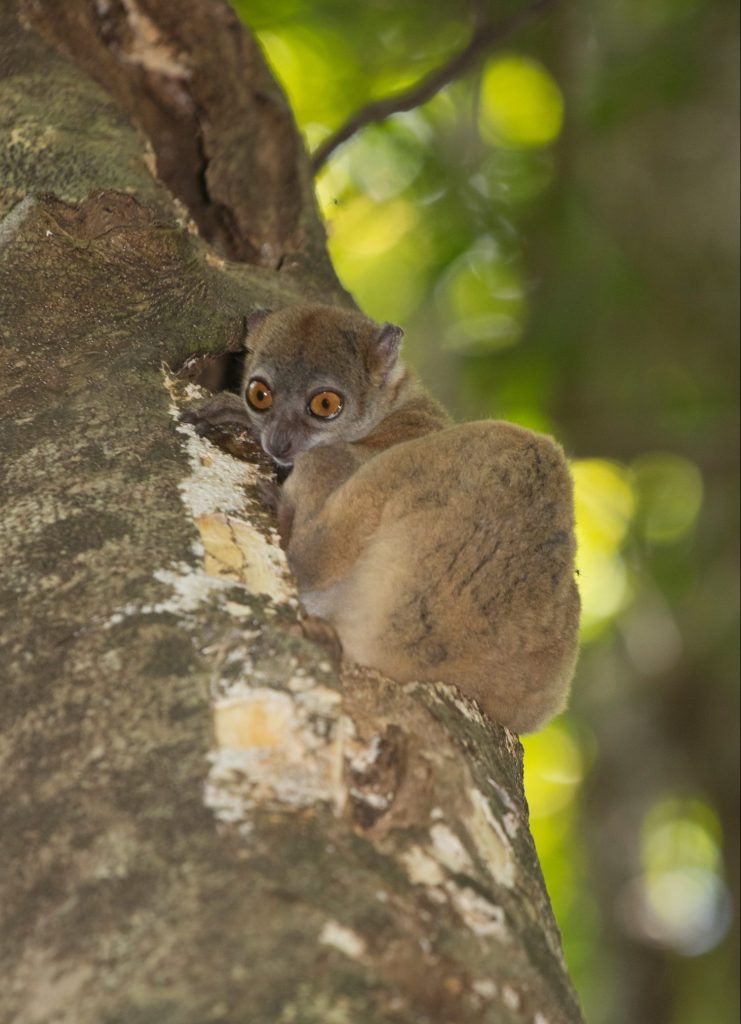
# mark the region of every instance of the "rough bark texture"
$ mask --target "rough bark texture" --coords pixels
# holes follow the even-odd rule
[[[449,687],[402,687],[346,666],[341,674],[297,629],[297,601],[269,520],[254,497],[263,458],[241,463],[176,422],[177,405],[192,401],[195,389],[166,373],[193,354],[235,349],[251,309],[311,298],[347,303],[325,252],[304,152],[284,99],[266,70],[255,43],[220,2],[30,0],[0,13],[0,363],[2,538],[0,573],[2,728],[0,1018],[22,1024],[201,1024],[497,1022],[580,1022],[527,823],[520,745]]]

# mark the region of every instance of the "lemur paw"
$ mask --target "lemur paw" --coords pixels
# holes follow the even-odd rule
[[[251,431],[251,423],[243,402],[236,394],[224,391],[217,394],[197,409],[189,409],[182,412],[180,416],[180,420],[194,425],[197,433],[203,435],[214,429],[227,431],[238,429]]]
[[[262,504],[269,510],[277,515],[281,500],[281,487],[275,479],[269,479],[264,477],[259,479],[256,485],[258,495]]]

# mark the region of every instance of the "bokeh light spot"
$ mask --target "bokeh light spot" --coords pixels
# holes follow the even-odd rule
[[[578,581],[582,604],[582,633],[585,640],[592,639],[602,624],[614,616],[625,606],[630,595],[628,574],[620,551],[635,512],[636,504],[630,473],[617,463],[596,459],[576,460],[571,466],[575,489]]]
[[[561,810],[572,801],[583,776],[584,768],[582,754],[578,744],[562,722],[555,720],[540,732],[522,738],[525,755],[526,785],[531,818],[536,819],[550,816]]]
[[[494,144],[517,147],[541,147],[552,143],[558,136],[562,127],[564,104],[560,89],[548,71],[537,61],[509,54],[490,61],[485,70],[481,85],[479,127],[483,140]]]
[[[639,505],[639,523],[646,539],[655,543],[671,543],[680,539],[692,529],[700,511],[703,494],[703,482],[699,469],[689,460],[673,453],[654,453],[639,457],[632,465]]]
[[[706,952],[719,942],[727,930],[731,916],[730,896],[721,874],[721,828],[714,811],[700,800],[671,798],[658,801],[647,814],[643,824],[641,839],[642,874],[629,882],[619,896],[618,906],[623,923],[628,931],[655,944],[671,948],[684,955],[695,956]]]
[[[503,259],[492,239],[483,237],[451,266],[440,288],[438,297],[449,314],[450,323],[443,340],[445,347],[463,354],[482,354],[511,346],[520,340],[525,308],[525,299],[520,268],[514,263]]]
[[[363,256],[378,256],[391,249],[417,222],[417,214],[413,205],[400,198],[383,204],[374,203],[369,197],[358,195],[339,208],[331,225],[331,239],[334,247]]]

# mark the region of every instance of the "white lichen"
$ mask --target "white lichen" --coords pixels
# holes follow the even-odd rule
[[[267,806],[275,810],[327,804],[340,814],[346,798],[342,769],[344,742],[342,719],[337,713],[339,695],[334,691],[319,685],[297,694],[264,687],[248,688],[243,681],[237,681],[228,696],[216,702],[214,708],[214,729],[215,745],[209,756],[211,765],[206,786],[205,801],[220,820],[247,823],[255,808]]]
[[[215,513],[197,517],[195,523],[200,532],[204,550],[204,568],[207,573],[222,579],[231,580],[244,586],[253,594],[266,596],[276,603],[296,603],[295,596],[287,575],[287,566],[284,553],[279,545],[277,536],[273,534],[267,537],[248,523],[236,517]]]
[[[225,513],[243,511],[246,505],[245,486],[256,483],[259,478],[259,473],[256,467],[236,459],[221,450],[206,439],[197,434],[191,424],[179,423],[176,430],[186,438],[185,445],[191,471],[190,476],[180,483],[179,487],[184,504],[193,518],[218,512]],[[179,417],[181,409],[173,403],[170,410],[175,419]]]
[[[449,881],[445,886],[446,891],[450,897],[451,902],[461,918],[471,931],[479,937],[494,937],[503,942],[509,941],[509,937],[504,910],[468,886],[459,886]]]
[[[483,999],[490,1001],[497,997],[498,991],[498,987],[495,981],[491,979],[475,979],[472,984],[473,991]]]
[[[255,810],[264,806],[274,811],[326,804],[341,813],[347,798],[343,767],[348,737],[355,731],[342,714],[339,693],[318,683],[294,658],[288,660],[286,689],[269,687],[266,674],[255,666],[251,648],[260,635],[256,630],[234,630],[203,651],[213,665],[211,688],[214,740],[204,798],[219,821],[235,823],[243,834],[249,834]],[[271,603],[261,602],[261,614],[268,614],[281,604],[297,607],[296,595],[276,532],[255,528],[243,515],[251,500],[246,488],[259,480],[258,468],[234,459],[197,434],[191,425],[179,423],[180,410],[176,398],[184,389],[165,369],[164,377],[171,399],[170,411],[185,442],[191,472],[180,486],[181,499],[199,531],[203,568],[183,567],[159,571],[154,575],[173,589],[167,609],[188,613],[221,588],[232,590],[222,607],[238,621],[253,614],[248,604],[234,600],[234,583],[244,585],[246,593],[267,597]],[[198,388],[191,388],[191,400],[201,396]],[[270,659],[271,651],[260,650],[261,659]]]
[[[504,910],[469,885],[463,884],[449,876],[448,872],[458,875],[475,873],[475,867],[463,844],[451,829],[437,822],[430,830],[430,849],[426,850],[419,843],[409,846],[399,854],[399,859],[412,883],[426,887],[428,897],[438,903],[449,903],[469,929],[480,938],[495,938],[501,942],[510,941]]]
[[[212,600],[214,593],[218,591],[225,592],[228,587],[227,583],[183,563],[173,569],[157,569],[153,574],[155,579],[172,589],[172,596],[163,601],[150,605],[144,605],[139,608],[141,614],[170,612],[176,614],[193,612],[202,604]]]
[[[458,688],[453,685],[442,682],[438,682],[429,687],[430,691],[436,696],[438,700],[450,703],[466,718],[480,726],[485,726],[487,721],[475,700],[463,694]],[[409,684],[415,686],[420,684]]]
[[[258,530],[242,515],[250,503],[246,488],[256,484],[261,476],[257,467],[233,458],[196,433],[193,425],[179,422],[180,408],[175,400],[175,384],[173,378],[165,371],[165,383],[171,395],[170,414],[178,423],[177,430],[184,438],[191,473],[179,484],[182,500],[199,531],[204,570],[209,575],[243,584],[251,593],[268,596],[273,602],[297,604],[295,591],[289,575],[286,560],[275,530]],[[194,400],[200,391],[192,387]]]
[[[402,852],[399,858],[413,884],[429,887],[440,887],[445,881],[445,875],[437,860],[415,843]]]
[[[152,577],[169,588],[171,594],[162,601],[150,603],[128,603],[115,609],[104,623],[104,628],[111,628],[136,615],[157,615],[169,613],[185,619],[203,604],[222,597],[229,588],[230,584],[196,569],[184,562],[172,568],[155,570]]]
[[[366,951],[366,944],[364,939],[355,931],[335,921],[331,920],[326,922],[319,936],[319,942],[337,950],[349,958],[357,960],[362,958]]]
[[[519,819],[516,815],[509,811],[503,815],[502,820],[507,835],[512,839],[516,838],[519,828]]]
[[[510,795],[506,788],[500,784],[493,777],[488,777],[488,781],[506,810],[502,817],[502,822],[507,835],[512,839],[516,838],[521,824],[520,813],[518,806]]]
[[[466,873],[471,875],[474,871],[474,866],[469,855],[457,835],[445,824],[437,823],[430,830],[430,835],[435,858],[452,872],[461,874]]]
[[[521,1000],[520,994],[510,985],[504,985],[502,989],[502,1002],[509,1008],[516,1011],[520,1008]]]
[[[189,56],[185,53],[179,53],[163,32],[149,16],[143,12],[133,0],[121,0],[129,25],[130,32],[126,45],[119,49],[120,57],[124,60],[138,65],[155,74],[178,80],[188,80],[192,74]]]
[[[390,805],[393,798],[393,794],[381,794],[370,792],[370,793],[354,788],[350,788],[350,794],[356,802],[365,803],[367,806],[376,811],[385,811]]]
[[[376,734],[372,738],[370,742],[359,750],[350,760],[349,765],[352,772],[358,775],[366,774],[371,767],[375,764],[382,750],[382,738],[380,734]]]
[[[514,886],[516,875],[516,859],[507,833],[494,814],[486,797],[476,787],[470,787],[468,791],[470,807],[464,819],[468,831],[475,844],[480,857],[494,881],[508,888]]]

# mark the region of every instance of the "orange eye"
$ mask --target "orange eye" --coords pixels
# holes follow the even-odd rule
[[[258,411],[266,411],[273,405],[273,397],[272,392],[266,383],[258,379],[252,379],[249,384],[246,393],[246,397],[248,402],[252,408]]]
[[[315,416],[326,419],[330,419],[336,416],[341,412],[343,405],[343,399],[337,392],[326,390],[328,391],[320,391],[311,398],[309,404],[309,410]]]

